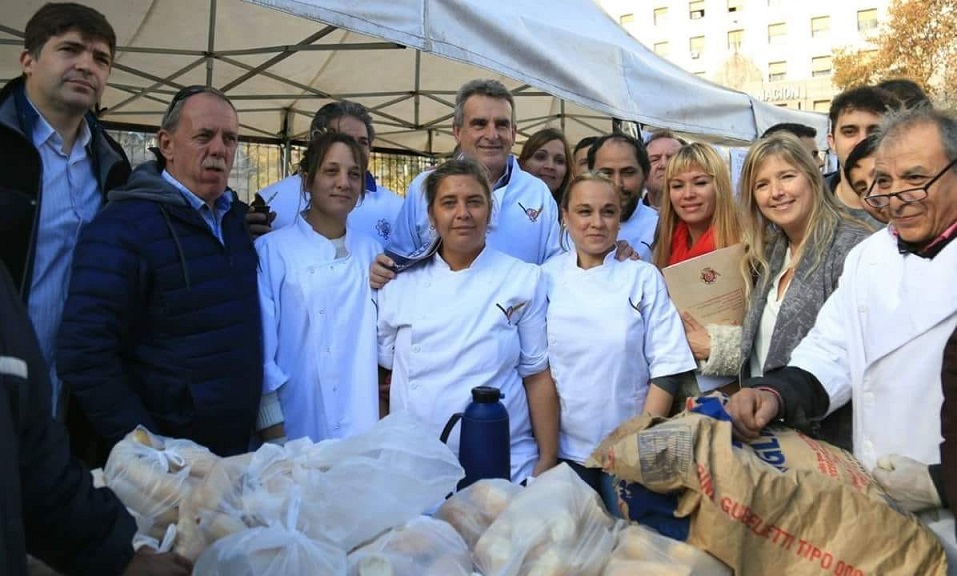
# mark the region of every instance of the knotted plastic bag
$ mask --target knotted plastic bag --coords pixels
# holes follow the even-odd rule
[[[207,449],[191,441],[170,439],[150,433],[146,428],[139,426],[114,446],[103,470],[103,480],[133,514],[141,534],[161,541],[169,525],[177,523],[179,516],[179,506],[184,496],[194,485],[198,484],[219,458]]]
[[[600,576],[615,545],[616,522],[606,512],[598,495],[565,463],[545,473],[518,494],[478,541],[474,553],[477,569],[487,576]]]
[[[459,534],[446,522],[426,517],[417,517],[406,524],[386,532],[371,543],[356,550],[348,556],[349,576],[471,576],[472,564],[468,547]]]
[[[673,576],[731,576],[731,570],[722,563],[705,552],[685,543],[662,536],[647,528],[637,525],[631,525],[618,532],[617,544],[602,576],[629,576],[635,574],[646,576],[668,575]]]
[[[521,486],[502,479],[486,479],[477,482],[450,497],[435,513],[435,518],[446,521],[458,531],[470,549],[474,548],[477,542],[489,527],[507,507],[515,495],[522,490]]]
[[[347,576],[346,552],[330,544],[314,541],[295,529],[300,502],[300,496],[295,490],[289,499],[287,517],[283,523],[275,523],[269,526],[246,529],[219,540],[203,552],[196,563],[193,572],[194,576]]]
[[[303,496],[298,508],[296,530],[315,540],[330,543],[343,550],[350,551],[391,528],[401,525],[432,507],[452,491],[464,473],[453,453],[411,416],[396,414],[381,420],[367,433],[345,440],[332,440],[314,444],[305,438],[280,446],[265,444],[256,453],[222,460],[184,502],[176,551],[189,558],[194,558],[216,540],[251,527],[265,526],[278,521],[292,491],[296,490]]]

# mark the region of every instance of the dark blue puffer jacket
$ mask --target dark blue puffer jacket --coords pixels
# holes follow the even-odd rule
[[[257,291],[257,256],[245,226],[246,205],[236,200],[222,221],[224,246],[177,189],[164,180],[155,162],[139,165],[124,188],[111,192],[108,205],[81,233],[74,257],[72,278],[58,341],[58,372],[65,386],[109,448],[140,423],[159,434],[194,440],[223,456],[247,451],[260,400],[262,377],[261,321]]]

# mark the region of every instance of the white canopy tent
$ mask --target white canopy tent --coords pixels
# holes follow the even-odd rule
[[[455,90],[472,78],[491,77],[502,81],[515,93],[520,139],[547,125],[564,129],[572,142],[583,136],[611,130],[613,118],[666,127],[719,143],[738,144],[750,141],[775,122],[790,121],[816,126],[822,136],[827,132],[825,116],[779,108],[696,77],[663,60],[625,32],[591,0],[558,0],[547,3],[527,0],[81,0],[104,13],[117,31],[119,47],[111,80],[102,102],[102,119],[116,123],[155,128],[172,94],[187,84],[210,84],[227,92],[239,111],[243,136],[281,141],[303,139],[314,111],[332,99],[358,100],[373,112],[380,147],[438,154],[452,150],[451,121]],[[8,80],[19,75],[18,59],[25,22],[46,0],[1,0],[4,18],[0,28],[0,79]]]

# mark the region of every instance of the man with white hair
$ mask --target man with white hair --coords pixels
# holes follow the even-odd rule
[[[74,269],[58,341],[59,376],[107,449],[140,424],[161,435],[190,439],[223,456],[247,452],[259,405],[263,374],[261,317],[257,285],[257,255],[246,227],[247,208],[226,185],[238,145],[239,122],[235,108],[223,93],[207,86],[191,86],[178,91],[164,115],[158,135],[159,159],[138,166],[126,186],[110,193],[109,203],[82,232],[75,252]]]

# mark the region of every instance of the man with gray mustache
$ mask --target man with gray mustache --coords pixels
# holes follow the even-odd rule
[[[164,115],[158,135],[157,160],[136,167],[126,186],[110,192],[108,204],[82,232],[75,252],[73,274],[58,341],[58,372],[77,407],[84,413],[107,450],[139,424],[162,435],[191,439],[224,456],[247,452],[259,404],[262,378],[261,324],[257,288],[257,257],[244,220],[248,209],[227,186],[237,147],[239,126],[235,107],[221,91],[203,86],[190,86],[177,92]]]

